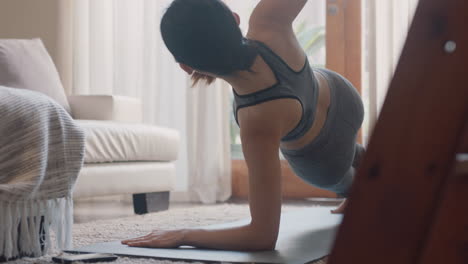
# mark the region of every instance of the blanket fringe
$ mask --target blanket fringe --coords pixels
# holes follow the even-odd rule
[[[0,258],[11,259],[24,256],[33,257],[38,257],[47,253],[52,248],[51,229],[55,234],[55,246],[61,249],[71,248],[72,244],[73,202],[71,196],[68,197],[46,200],[14,201],[0,201]]]

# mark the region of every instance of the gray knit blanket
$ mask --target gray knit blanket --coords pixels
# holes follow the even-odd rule
[[[83,163],[84,149],[84,133],[74,122],[70,116],[61,106],[45,95],[28,90],[8,88],[0,86],[0,258],[10,259],[21,256],[42,256],[51,246],[50,230],[55,233],[57,246],[62,248],[71,246],[72,210],[72,201],[71,196],[72,188]]]

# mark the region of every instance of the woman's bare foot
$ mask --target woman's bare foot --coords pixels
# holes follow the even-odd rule
[[[333,210],[331,210],[331,213],[334,214],[344,214],[344,211],[346,207],[347,203],[347,199],[345,199],[339,206],[337,209]]]

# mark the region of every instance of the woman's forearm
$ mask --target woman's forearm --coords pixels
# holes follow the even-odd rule
[[[184,245],[200,248],[206,248],[239,251],[258,251],[273,250],[276,243],[276,237],[275,232],[263,232],[251,225],[244,226],[218,230],[196,229],[190,229],[184,230],[184,237],[182,243]]]

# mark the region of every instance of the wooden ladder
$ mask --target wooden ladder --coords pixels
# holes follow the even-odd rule
[[[329,264],[428,264],[433,263],[468,264],[468,157],[461,153],[468,153],[468,0],[420,0],[403,52],[380,116],[375,128],[362,164],[358,171],[349,202],[329,260]]]

